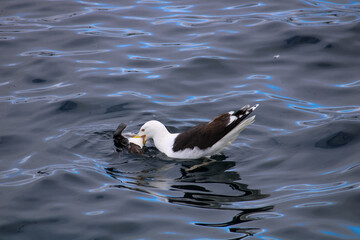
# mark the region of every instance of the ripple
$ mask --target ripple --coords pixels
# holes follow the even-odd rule
[[[84,96],[87,93],[73,93],[75,94],[70,94],[61,96],[57,95],[46,95],[42,96],[26,97],[6,96],[0,97],[0,102],[8,102],[12,104],[19,104],[36,102],[41,101],[45,101],[49,103],[52,103],[62,101],[68,99],[72,99]]]
[[[93,216],[100,215],[106,212],[103,210],[99,210],[97,211],[93,211],[85,212],[85,215]]]
[[[70,56],[83,55],[87,55],[103,53],[111,51],[112,50],[106,49],[99,49],[95,50],[91,50],[71,51],[65,51],[47,50],[29,51],[21,53],[20,56],[26,56],[45,57],[57,57]]]
[[[138,97],[143,98],[151,99],[154,98],[150,95],[147,95],[139,92],[133,91],[120,91],[112,94],[106,95],[110,97],[121,96],[127,96],[129,95]]]
[[[309,203],[305,203],[299,204],[294,206],[294,208],[303,208],[312,207],[327,206],[335,204],[332,202],[311,202]]]
[[[6,187],[26,185],[38,180],[44,177],[50,176],[54,174],[58,171],[63,171],[71,173],[78,173],[78,169],[90,169],[94,170],[94,167],[92,167],[88,165],[72,164],[56,164],[54,165],[44,166],[44,167],[36,169],[27,170],[15,169],[18,171],[12,171],[10,175],[9,173],[7,176],[6,181],[4,181],[0,182],[0,186]]]
[[[175,23],[181,26],[188,27],[192,27],[200,25],[202,25],[221,19],[221,17],[219,16],[196,15],[195,15],[174,15],[170,16],[156,18],[152,23],[156,25],[160,24]]]
[[[321,230],[320,232],[323,234],[328,235],[332,238],[341,239],[358,239],[360,235],[360,228],[357,226],[353,226],[349,225],[351,226],[345,226],[347,230],[350,230],[352,234],[348,235],[341,234],[333,231]]]
[[[186,58],[182,61],[190,61],[200,59],[216,59],[225,60],[230,58],[222,56],[217,56],[203,55],[199,55],[197,56]]]
[[[334,182],[336,183],[324,184],[318,184],[314,185],[310,184],[300,184],[285,186],[275,190],[276,191],[305,191],[303,190],[310,191],[324,191],[336,189],[340,187],[341,188],[347,185],[347,182]]]
[[[350,83],[337,85],[336,85],[337,87],[348,88],[356,87],[360,87],[360,80],[358,80]]]
[[[71,86],[74,84],[61,82],[50,86],[40,88],[36,88],[20,90],[13,92],[17,94],[30,93],[36,93],[48,91],[65,87]]]
[[[1,171],[0,172],[0,179],[10,178],[13,174],[18,173],[20,170],[18,168],[14,168],[12,169]]]
[[[179,51],[192,51],[206,49],[211,47],[207,46],[206,47],[206,43],[187,43],[181,42],[163,43],[158,43],[142,42],[143,45],[146,45],[142,47],[144,48],[153,47],[153,48],[162,47],[179,47]]]
[[[167,106],[176,106],[187,105],[205,103],[211,103],[216,102],[223,99],[237,96],[254,94],[257,91],[231,91],[221,94],[212,95],[200,96],[190,96],[184,100],[183,101],[171,102],[158,101],[158,99],[152,102],[156,103]]]
[[[248,76],[247,79],[272,79],[272,76],[266,75],[250,75],[252,76]]]
[[[360,107],[360,106],[350,106],[328,107],[316,107],[316,104],[312,103],[307,104],[311,106],[307,106],[289,105],[289,107],[294,109],[303,111],[317,114],[321,116],[321,119],[316,120],[300,121],[297,122],[299,125],[308,127],[321,125],[329,122],[335,120],[348,120],[357,121],[359,117]]]
[[[161,7],[159,8],[166,12],[191,12],[191,10],[188,10],[194,7],[194,5],[178,5],[174,6],[175,5],[171,6],[167,6]]]
[[[148,61],[164,61],[164,59],[162,58],[150,57],[138,56],[132,55],[128,55],[128,58],[132,60]]]
[[[38,23],[36,19],[30,19],[24,18],[17,16],[10,16],[8,17],[4,17],[0,18],[1,25],[0,26],[0,33],[14,33],[12,34],[25,33],[34,32],[47,30],[51,28],[51,25],[42,23]],[[15,38],[12,36],[6,36],[6,38]]]
[[[300,184],[285,186],[280,188],[274,191],[295,191],[296,193],[285,194],[275,197],[270,196],[270,197],[265,199],[246,202],[240,203],[233,203],[233,208],[247,209],[251,209],[265,207],[271,205],[277,205],[283,203],[289,202],[302,199],[306,199],[316,197],[325,197],[329,195],[342,193],[343,192],[356,190],[360,188],[360,182],[351,183],[345,182],[334,182],[336,183],[322,184]]]
[[[152,79],[156,79],[161,77],[161,75],[149,75],[145,78]]]
[[[263,6],[266,4],[262,3],[246,3],[248,4],[244,4],[228,7],[222,9],[225,10],[231,10],[242,9],[246,8],[257,7]]]
[[[323,175],[332,174],[342,174],[358,169],[360,167],[360,163],[354,163],[356,162],[352,163],[348,165],[342,166],[335,170],[330,171],[323,173]]]
[[[36,153],[31,153],[31,154],[24,157],[19,161],[19,164],[23,164],[27,162],[29,161],[27,160],[29,160],[37,153],[35,152]]]
[[[264,219],[279,218],[284,216],[284,215],[279,213],[273,212],[267,212],[263,213],[253,213],[249,214],[244,218],[247,220],[259,220]]]
[[[15,39],[15,37],[11,36],[0,36],[0,41],[6,40],[4,41],[11,40]]]
[[[140,36],[146,36],[153,35],[149,32],[145,32],[145,31],[126,28],[117,28],[105,27],[101,27],[97,25],[91,25],[87,26],[82,26],[76,27],[72,26],[67,28],[70,29],[74,31],[77,31],[78,34],[95,36],[108,37],[126,38]]]
[[[239,15],[202,15],[180,14],[152,18],[148,17],[126,16],[123,18],[146,21],[156,25],[163,24],[175,24],[184,27],[198,27],[229,24],[236,24],[243,21],[245,26],[253,26],[270,22],[283,22],[295,26],[312,26],[310,27],[325,25],[325,26],[334,25],[352,24],[360,20],[358,13],[359,4],[334,4],[318,1],[312,1],[312,3],[322,3],[320,4],[308,4],[312,7],[301,9],[294,9],[276,12],[258,12]],[[231,7],[223,8],[223,10],[237,10],[245,8],[265,6],[263,3],[250,3]],[[254,21],[248,25],[248,20]],[[305,3],[309,3],[308,1],[304,1]]]
[[[87,10],[80,11],[74,12],[66,13],[53,16],[45,17],[41,18],[33,19],[33,21],[42,22],[60,22],[68,19],[85,15],[94,11],[91,10],[89,9]]]
[[[141,0],[137,1],[137,3],[142,4],[167,4],[171,3],[169,1],[159,0]]]
[[[103,64],[107,63],[105,61],[93,60],[76,60],[77,63],[92,64]]]
[[[116,67],[108,67],[104,68],[98,67],[91,67],[81,68],[76,71],[81,72],[93,72],[88,74],[96,73],[105,74],[112,76],[120,76],[130,74],[144,74],[148,75],[147,78],[150,78],[148,77],[149,75],[147,74],[150,74],[150,76],[154,76],[151,78],[157,78],[161,75],[157,74],[153,74],[153,72],[161,71],[173,68],[177,68],[181,66],[179,65],[173,64],[175,65],[165,65],[157,67],[149,68],[136,68]],[[142,59],[140,58],[134,57],[132,60],[136,60],[138,61]],[[149,58],[145,61],[152,61],[155,59],[151,59]]]
[[[9,80],[8,82],[6,82],[0,83],[0,87],[3,86],[10,84]]]

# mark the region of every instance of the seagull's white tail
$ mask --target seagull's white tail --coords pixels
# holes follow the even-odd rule
[[[229,138],[229,143],[231,144],[238,136],[248,125],[252,124],[255,120],[255,116],[249,117],[251,118],[246,119],[240,123],[240,124],[227,134],[226,138],[230,137]]]
[[[232,143],[238,136],[248,125],[252,124],[255,120],[255,116],[253,116],[249,118],[240,123],[239,125],[232,130],[219,141],[213,146],[214,150],[210,155],[216,154],[217,153],[223,149],[231,145]]]

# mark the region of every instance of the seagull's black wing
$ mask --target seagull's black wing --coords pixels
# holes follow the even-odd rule
[[[174,152],[183,150],[187,148],[192,149],[197,146],[200,149],[204,149],[208,148],[212,146],[242,122],[258,105],[251,107],[248,105],[234,113],[225,113],[218,116],[208,123],[203,123],[191,128],[184,132],[178,135],[175,140],[173,147]],[[230,123],[231,117],[233,116],[237,118],[234,121]]]

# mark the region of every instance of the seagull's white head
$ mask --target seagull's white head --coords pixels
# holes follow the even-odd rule
[[[140,129],[140,130],[137,135],[134,136],[134,138],[142,138],[143,140],[143,144],[145,145],[147,140],[149,139],[153,139],[168,134],[168,132],[165,126],[160,122],[155,120],[153,120],[146,122]]]

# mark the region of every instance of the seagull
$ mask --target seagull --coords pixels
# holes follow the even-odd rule
[[[219,115],[207,123],[202,123],[189,129],[182,133],[170,133],[164,125],[160,121],[153,120],[146,122],[140,129],[139,133],[133,137],[136,138],[142,138],[144,147],[148,139],[152,139],[156,148],[161,152],[171,158],[180,159],[196,159],[204,157],[209,157],[218,153],[225,148],[231,145],[232,143],[247,126],[254,122],[255,116],[247,118],[249,114],[253,112],[260,104],[257,104],[253,106],[247,105],[236,111],[232,111]]]

